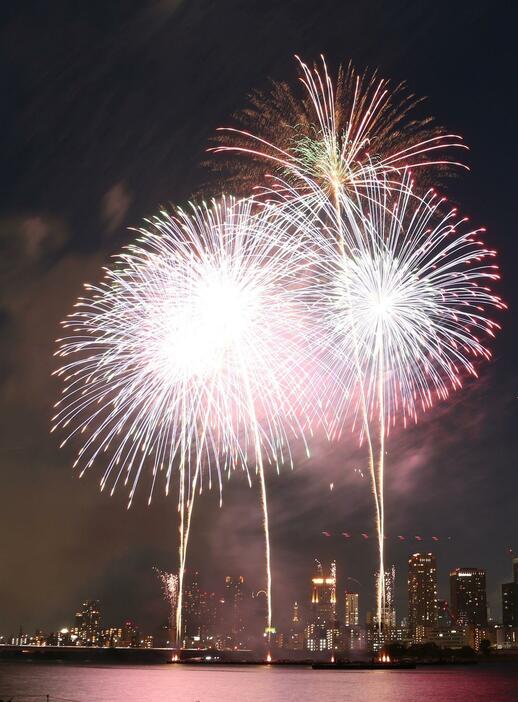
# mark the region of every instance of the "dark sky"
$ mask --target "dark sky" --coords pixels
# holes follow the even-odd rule
[[[82,598],[100,598],[107,624],[129,616],[151,631],[166,614],[152,566],[175,569],[177,546],[175,500],[161,496],[147,509],[145,487],[128,513],[124,491],[112,498],[98,492],[98,474],[78,480],[72,469],[72,451],[60,450],[48,431],[58,386],[50,377],[59,322],[70,310],[85,281],[95,281],[108,256],[132,237],[127,229],[165,203],[183,203],[208,177],[200,164],[211,133],[244,103],[248,90],[265,85],[267,77],[295,79],[294,52],[311,61],[324,51],[333,67],[352,58],[357,67],[378,66],[384,76],[407,80],[413,93],[428,96],[427,111],[469,143],[471,172],[448,183],[448,193],[477,224],[488,227],[486,241],[499,250],[503,279],[500,291],[510,305],[492,362],[484,367],[480,381],[425,417],[417,428],[390,437],[387,482],[387,534],[422,534],[438,556],[440,595],[447,597],[447,569],[458,565],[487,567],[490,603],[495,616],[500,612],[499,584],[510,577],[509,545],[518,550],[517,402],[516,339],[513,317],[517,298],[516,89],[515,33],[518,19],[513,3],[483,2],[304,0],[295,1],[119,0],[83,3],[26,1],[3,6],[0,125],[3,165],[0,173],[1,323],[0,564],[0,633],[66,625]],[[341,446],[315,445],[312,459],[269,479],[276,619],[281,621],[292,599],[307,600],[313,559],[337,557],[341,591],[348,576],[359,580],[362,611],[370,607],[375,554],[372,542],[322,537],[321,531],[373,532],[369,483],[354,468],[365,466],[365,455],[348,436]],[[201,496],[194,517],[190,565],[201,569],[208,588],[214,588],[226,573],[243,572],[258,588],[262,583],[262,544],[258,492],[237,475],[226,487],[221,511],[216,493]],[[388,540],[388,560],[397,564],[399,617],[405,615],[405,558],[418,547]],[[452,539],[432,544],[431,534]]]

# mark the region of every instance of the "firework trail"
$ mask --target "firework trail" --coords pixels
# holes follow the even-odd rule
[[[491,291],[491,283],[499,278],[498,268],[493,262],[496,252],[485,247],[480,237],[483,230],[470,230],[455,209],[446,209],[444,201],[431,189],[422,198],[416,195],[410,171],[405,171],[397,188],[391,187],[387,180],[373,181],[353,198],[345,192],[340,193],[339,208],[320,190],[318,212],[310,211],[302,228],[306,231],[308,255],[312,255],[314,268],[312,301],[308,303],[314,317],[313,353],[328,370],[329,381],[322,391],[330,438],[339,438],[348,415],[358,422],[368,443],[377,509],[377,522],[380,565],[384,566],[384,485],[385,443],[391,429],[399,420],[404,426],[417,421],[419,414],[461,387],[466,376],[477,376],[478,361],[491,358],[486,339],[493,337],[500,326],[488,316],[491,309],[505,309],[505,303]],[[287,218],[299,222],[304,215],[300,203],[288,198],[284,206]],[[383,625],[384,598],[383,572],[381,569],[377,597],[378,621]],[[335,244],[337,237],[343,240],[346,254]],[[342,222],[331,227],[338,211]]]
[[[278,194],[315,212],[329,198],[333,208],[325,208],[335,234],[334,243],[344,261],[349,253],[342,228],[344,203],[349,209],[359,193],[366,193],[374,182],[382,182],[388,187],[398,187],[401,169],[412,167],[425,174],[422,167],[434,167],[434,172],[447,172],[454,166],[465,166],[443,155],[446,149],[466,149],[459,137],[433,125],[431,118],[418,119],[413,116],[414,109],[422,101],[407,93],[403,83],[394,86],[375,72],[361,76],[349,65],[346,71],[340,68],[335,83],[331,78],[323,56],[320,66],[309,67],[297,57],[302,94],[298,95],[285,83],[274,83],[269,94],[255,93],[248,108],[237,116],[239,128],[222,128],[217,139],[218,145],[211,150],[235,158],[222,164],[230,173],[230,182],[235,186],[255,187],[263,181],[268,167],[272,165],[279,176],[273,182]],[[377,523],[379,527],[380,589],[377,599],[378,619],[380,623],[384,590],[383,535],[383,493],[377,488],[375,448],[367,412],[366,389],[360,381],[359,390],[363,419],[363,432],[369,452],[369,463]],[[351,330],[352,352],[357,377],[362,379],[354,323]],[[384,451],[382,437],[379,451]]]
[[[179,579],[177,574],[171,573],[155,568],[154,569],[161,583],[164,597],[168,603],[169,607],[168,622],[168,626],[171,633],[175,630],[176,624],[177,608]],[[175,640],[177,639],[176,634],[171,638]]]
[[[62,445],[72,438],[83,439],[75,465],[80,467],[80,476],[96,462],[104,466],[100,490],[109,486],[111,495],[121,481],[129,487],[129,507],[142,474],[147,470],[151,479],[149,502],[159,474],[163,476],[168,493],[175,469],[179,476],[179,510],[180,532],[177,613],[177,637],[181,637],[183,576],[195,494],[217,477],[221,497],[223,477],[239,467],[249,475],[250,467],[259,475],[266,530],[267,516],[264,466],[292,462],[289,441],[302,435],[299,411],[306,387],[303,349],[304,325],[300,313],[300,292],[291,284],[306,263],[297,247],[279,245],[285,232],[265,208],[254,209],[254,202],[225,199],[210,206],[192,206],[189,212],[164,213],[146,222],[139,239],[116,258],[99,285],[86,285],[87,296],[79,299],[75,311],[62,323],[68,335],[60,339],[57,354],[64,362],[56,374],[64,379],[63,395],[57,406],[53,429],[62,428],[68,433]],[[271,583],[269,543],[267,539],[268,624],[271,628]]]

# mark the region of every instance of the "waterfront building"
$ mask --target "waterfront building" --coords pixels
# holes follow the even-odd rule
[[[334,650],[338,647],[339,635],[340,635],[336,611],[336,564],[333,560],[328,575],[324,574],[322,565],[318,562],[316,573],[312,579],[311,616],[305,631],[306,648],[310,651],[317,651]]]
[[[408,624],[409,634],[413,642],[417,643],[426,640],[429,630],[437,626],[437,570],[435,556],[431,553],[415,553],[408,558]]]
[[[450,610],[456,626],[476,625],[484,628],[487,624],[486,570],[477,568],[458,568],[450,572]]]
[[[392,567],[386,570],[384,578],[385,591],[384,606],[382,612],[381,630],[387,633],[396,627],[395,591],[396,570],[394,564]],[[379,571],[375,572],[375,593],[378,593],[379,583]],[[373,622],[374,626],[378,626],[377,616],[373,615]]]
[[[518,627],[509,627],[498,627],[496,630],[496,649],[503,650],[511,649],[518,650]]]
[[[196,647],[201,642],[202,612],[201,593],[198,570],[186,574],[185,580],[183,602],[183,632],[182,639],[186,647]]]
[[[518,626],[518,582],[510,582],[502,585],[502,624],[505,626],[511,626],[513,627]]]
[[[346,627],[354,627],[359,625],[359,596],[357,592],[345,591],[344,623]]]
[[[85,646],[95,646],[100,644],[100,626],[101,618],[99,600],[87,600],[82,605],[75,615],[75,629],[79,644]]]
[[[292,650],[303,650],[304,646],[304,628],[299,609],[298,602],[294,602],[289,636],[286,642],[286,647]]]
[[[244,575],[238,576],[226,576],[225,581],[225,595],[224,599],[225,607],[225,622],[228,644],[233,648],[243,648],[247,646],[246,637],[246,625],[245,616],[246,604],[245,600],[247,594]]]

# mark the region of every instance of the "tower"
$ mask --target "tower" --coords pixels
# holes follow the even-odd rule
[[[76,614],[75,618],[78,637],[82,645],[89,646],[98,644],[100,628],[100,612],[99,601],[95,600],[87,600],[82,604],[81,608]]]
[[[344,622],[346,627],[357,626],[359,623],[359,596],[357,592],[353,592],[345,591],[345,607]]]
[[[226,624],[229,637],[234,646],[242,646],[245,633],[245,581],[244,576],[226,576],[225,581],[225,596]]]
[[[298,602],[294,602],[291,622],[289,642],[289,648],[292,650],[302,650],[304,646],[303,624],[301,619]]]
[[[512,561],[513,571],[513,582],[506,583],[502,585],[502,623],[507,626],[518,626],[518,557],[513,557]]]
[[[188,575],[183,602],[184,626],[184,637],[188,643],[185,645],[189,646],[200,641],[201,635],[201,622],[202,618],[201,603],[201,595],[199,579],[199,573],[194,571]]]
[[[408,618],[410,634],[415,643],[421,641],[426,637],[426,629],[437,626],[437,576],[436,557],[431,553],[415,553],[408,559]]]
[[[308,650],[315,651],[333,650],[337,647],[338,633],[338,625],[336,613],[336,562],[331,563],[329,574],[325,575],[321,563],[317,561],[316,573],[312,579],[311,612],[311,617],[306,630],[306,643]]]
[[[396,624],[395,597],[395,580],[396,574],[395,565],[392,565],[392,567],[385,571],[385,591],[384,606],[382,610],[382,631],[386,632],[391,629],[395,628]],[[379,582],[379,570],[375,574],[375,591],[378,592]]]
[[[486,570],[475,568],[458,568],[450,572],[451,612],[454,620],[460,624],[479,626],[487,626],[486,574]]]

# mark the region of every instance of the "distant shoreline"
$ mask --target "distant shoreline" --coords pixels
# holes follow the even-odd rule
[[[181,651],[182,661],[172,661],[177,652],[169,648],[107,648],[62,646],[58,647],[48,646],[15,646],[5,645],[0,647],[0,661],[37,663],[42,662],[51,662],[70,663],[155,665],[164,664],[188,665],[190,667],[202,667],[228,665],[248,666],[259,666],[263,665],[308,667],[325,662],[323,658],[293,658],[285,657],[280,654],[270,663],[262,659],[252,651]],[[498,651],[485,657],[423,660],[411,659],[419,666],[436,666],[467,665],[478,663],[518,662],[518,652],[502,652]],[[371,657],[366,655],[349,665],[351,669],[363,663],[367,665]],[[329,670],[339,669],[328,665]]]

